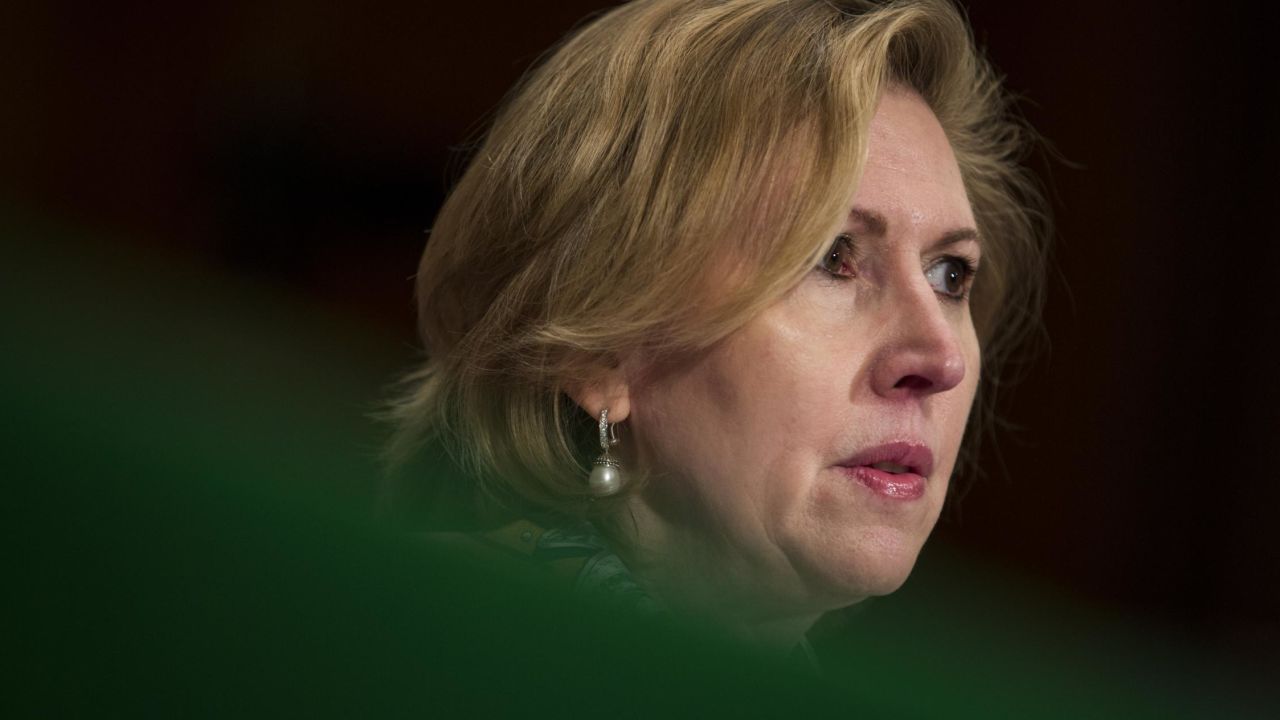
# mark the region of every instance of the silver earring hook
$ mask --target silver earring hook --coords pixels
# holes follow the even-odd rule
[[[617,443],[616,432],[613,428],[612,424],[608,422],[608,407],[601,410],[598,424],[599,442],[602,453],[607,454],[610,446]]]

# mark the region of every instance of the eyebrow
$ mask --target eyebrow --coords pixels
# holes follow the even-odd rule
[[[870,235],[877,237],[883,237],[887,234],[888,223],[883,215],[875,211],[863,208],[853,207],[849,213],[849,217],[858,220],[866,226]],[[942,247],[970,240],[981,244],[981,237],[975,228],[961,228],[948,231],[943,234],[939,240],[931,245],[931,248]]]

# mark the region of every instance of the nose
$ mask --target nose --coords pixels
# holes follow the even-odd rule
[[[882,337],[872,374],[872,383],[875,393],[888,398],[900,398],[922,396],[943,392],[959,385],[966,375],[966,362],[961,341],[962,326],[952,314],[962,312],[959,308],[952,308],[933,291],[926,281],[901,288],[883,308]]]

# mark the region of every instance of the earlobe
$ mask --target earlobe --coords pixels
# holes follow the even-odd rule
[[[630,415],[630,400],[629,385],[620,368],[613,368],[592,381],[566,387],[565,392],[586,414],[593,418],[598,418],[603,410],[607,409],[610,423],[619,423],[625,421]]]
[[[619,364],[594,376],[593,380],[568,385],[564,391],[582,410],[596,422],[599,434],[600,453],[592,463],[592,468],[587,480],[587,492],[592,500],[616,495],[623,489],[625,482],[621,462],[610,452],[610,448],[618,443],[616,425],[627,420],[630,414],[630,386],[625,372]]]

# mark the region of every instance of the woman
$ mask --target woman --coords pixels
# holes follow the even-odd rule
[[[942,507],[982,379],[990,387],[1002,361],[1036,314],[1043,238],[1037,193],[1017,163],[1026,136],[1010,117],[997,77],[976,52],[962,17],[946,2],[831,2],[820,0],[635,0],[603,15],[568,39],[519,85],[436,220],[417,275],[420,327],[429,357],[392,413],[399,424],[390,452],[402,460],[426,442],[444,446],[470,479],[467,493],[482,502],[496,541],[536,557],[577,547],[581,561],[567,566],[579,585],[601,587],[641,604],[709,618],[765,643],[794,646],[821,613],[895,590],[905,580]]]

